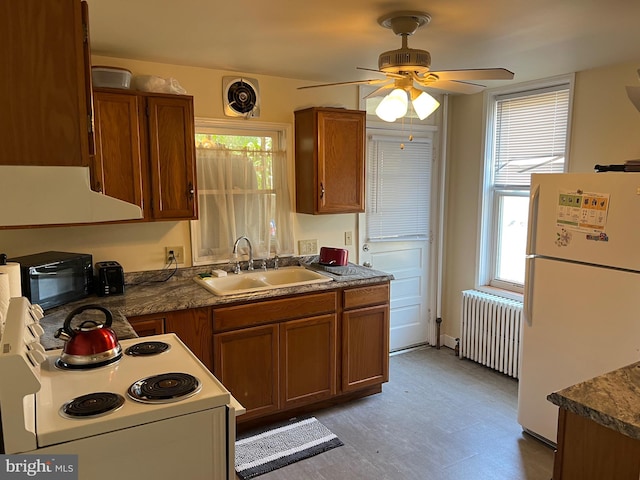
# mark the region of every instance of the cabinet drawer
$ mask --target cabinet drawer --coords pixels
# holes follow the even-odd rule
[[[361,287],[345,290],[343,296],[343,309],[350,309],[370,305],[385,303],[389,301],[389,284],[388,284]]]
[[[214,320],[214,330],[217,332],[290,319],[335,312],[337,308],[337,293],[334,291],[322,293],[261,302],[253,304],[232,306],[215,309],[213,314]]]

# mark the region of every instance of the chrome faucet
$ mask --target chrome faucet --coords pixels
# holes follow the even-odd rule
[[[253,263],[253,259],[252,246],[250,240],[245,236],[240,236],[235,240],[232,253],[236,261],[235,267],[234,269],[234,273],[239,274],[241,270],[240,263],[237,259],[237,255],[238,245],[240,241],[244,239],[248,245],[249,249],[249,253],[248,270],[254,270]]]

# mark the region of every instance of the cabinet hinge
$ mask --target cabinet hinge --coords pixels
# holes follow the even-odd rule
[[[87,123],[88,133],[92,134],[94,130],[93,127],[92,115],[87,115],[87,119],[88,125]]]
[[[82,26],[83,30],[83,43],[88,43],[89,41],[89,35],[88,24],[84,22],[83,22]]]

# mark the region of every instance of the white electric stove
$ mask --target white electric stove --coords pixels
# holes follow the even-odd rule
[[[61,350],[45,351],[38,341],[43,330],[37,323],[43,312],[25,298],[13,298],[7,313],[0,354],[0,415],[2,419],[3,454],[78,454],[79,478],[96,480],[117,478],[138,478],[142,473],[146,478],[234,479],[235,416],[244,412],[243,408],[174,333],[119,341],[124,353],[120,360],[109,365],[82,370],[60,368],[56,363]]]

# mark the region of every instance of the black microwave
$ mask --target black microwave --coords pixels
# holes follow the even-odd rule
[[[39,304],[45,310],[76,300],[86,297],[93,292],[93,268],[92,255],[88,254],[50,251],[9,259],[13,262],[20,263],[22,294],[35,304]]]

